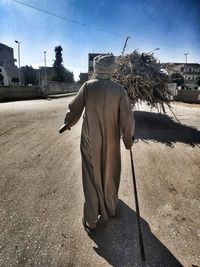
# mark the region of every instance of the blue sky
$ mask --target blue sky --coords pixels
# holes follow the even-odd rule
[[[47,51],[47,65],[52,66],[55,55],[54,50],[55,46],[60,45],[63,47],[63,65],[72,71],[77,79],[80,72],[87,72],[88,57],[88,53],[97,52],[112,52],[116,55],[120,55],[125,41],[126,37],[130,36],[126,50],[127,53],[137,49],[142,52],[149,52],[156,48],[161,48],[155,52],[155,56],[162,62],[185,62],[185,53],[189,52],[188,57],[188,62],[193,62],[200,63],[200,0],[111,0],[101,0],[97,1],[87,0],[21,0],[16,0],[22,3],[57,15],[66,18],[66,20],[57,17],[23,5],[13,0],[0,0],[0,42],[13,47],[16,60],[17,58],[17,45],[14,41],[16,40],[21,41],[21,65],[31,65],[34,67],[44,66],[44,56],[43,51]]]

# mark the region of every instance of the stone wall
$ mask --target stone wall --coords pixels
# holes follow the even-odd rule
[[[0,86],[0,101],[18,100],[29,99],[41,98],[46,97],[50,95],[63,94],[77,92],[81,86],[80,84],[76,83],[72,83],[52,82],[47,82],[45,85],[44,82],[42,87],[38,86]]]
[[[80,84],[74,83],[59,82],[49,81],[46,82],[42,81],[43,95],[45,96],[49,95],[62,94],[74,92],[77,92],[79,90],[80,86]]]
[[[18,100],[29,99],[41,98],[42,96],[42,88],[37,86],[0,86],[0,101]]]
[[[200,105],[200,91],[198,90],[178,90],[178,92],[177,96],[174,97],[174,100],[179,101],[190,103],[199,103]]]

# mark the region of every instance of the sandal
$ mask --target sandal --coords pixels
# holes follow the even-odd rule
[[[97,231],[97,227],[95,228],[91,228],[89,227],[83,217],[82,219],[82,223],[85,230],[88,234],[95,234]]]

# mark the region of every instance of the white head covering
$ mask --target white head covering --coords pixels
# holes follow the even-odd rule
[[[116,60],[114,56],[111,54],[107,54],[109,55],[100,55],[94,58],[93,63],[94,70],[94,74],[95,76],[99,76],[111,78],[111,76],[115,73],[117,64],[116,65]]]

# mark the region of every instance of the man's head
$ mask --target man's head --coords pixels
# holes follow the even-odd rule
[[[100,55],[94,58],[93,63],[94,70],[94,74],[105,74],[110,75],[110,77],[114,74],[116,70],[116,66],[117,66],[115,57],[111,54],[107,54],[109,55]]]

